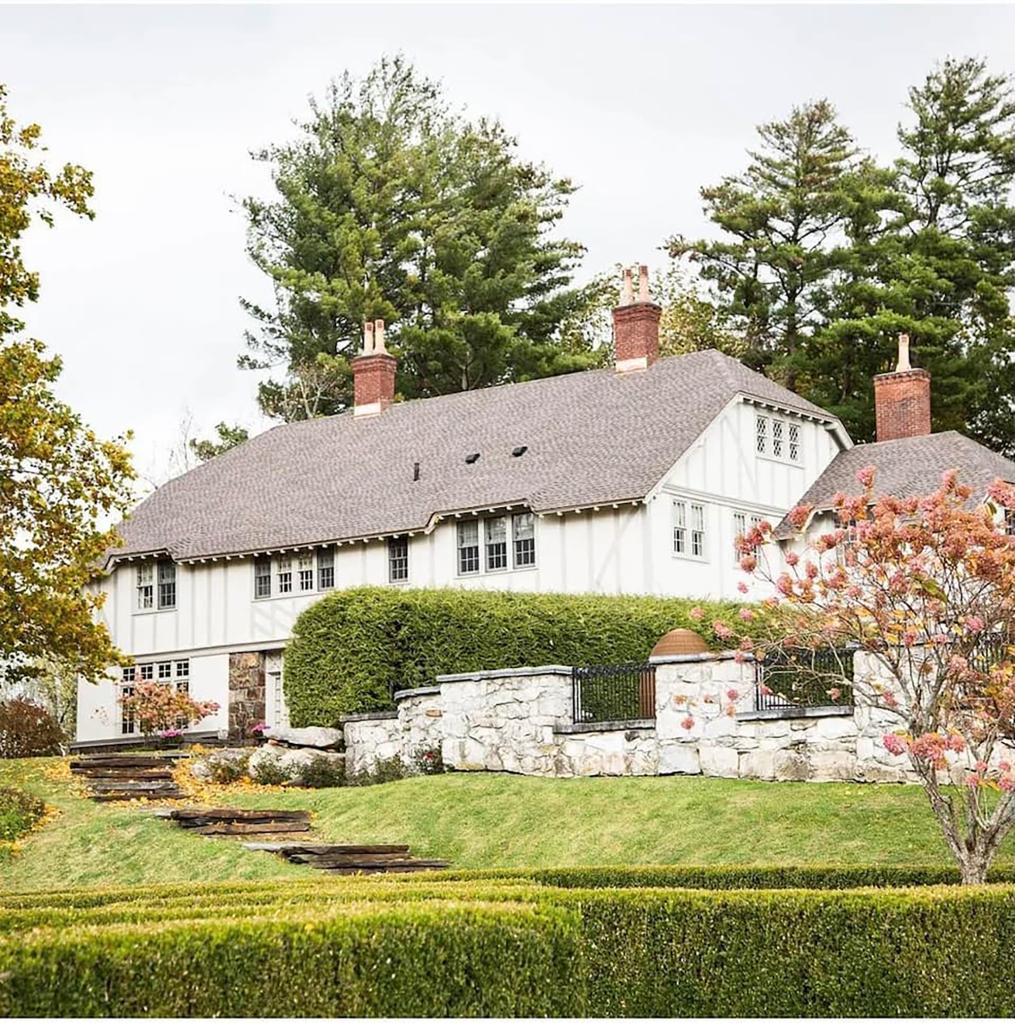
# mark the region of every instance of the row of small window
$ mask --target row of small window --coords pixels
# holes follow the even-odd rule
[[[254,559],[254,599],[265,599],[273,596],[329,590],[335,587],[335,565],[333,548],[322,548],[315,554],[311,552],[297,555],[262,556]],[[403,582],[409,579],[409,537],[398,537],[387,540],[388,568],[389,582]]]
[[[706,506],[701,503],[679,499],[673,499],[673,521],[672,548],[674,554],[705,560],[707,551]],[[749,529],[759,525],[762,520],[761,516],[741,511],[734,511],[732,516],[734,543],[733,548],[733,563],[739,565],[741,556],[736,546],[737,539],[745,534]]]
[[[535,527],[533,513],[526,512],[516,514],[459,522],[457,528],[457,569],[459,576],[508,570],[509,565],[515,569],[535,567],[536,562]]]
[[[136,609],[141,610],[167,610],[176,608],[176,564],[169,560],[139,563],[136,570]]]
[[[133,696],[135,683],[156,681],[165,684],[173,684],[178,692],[189,692],[189,659],[179,659],[144,663],[123,667],[121,678],[121,695],[126,696]],[[134,734],[137,729],[137,722],[133,708],[121,705],[121,734]]]
[[[802,462],[802,454],[799,424],[773,416],[758,414],[756,418],[756,449],[758,453],[770,457],[795,463]]]

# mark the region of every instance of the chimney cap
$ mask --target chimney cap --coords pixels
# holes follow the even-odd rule
[[[898,354],[895,372],[909,372],[912,368],[910,360],[910,339],[908,333],[900,333],[898,336]]]

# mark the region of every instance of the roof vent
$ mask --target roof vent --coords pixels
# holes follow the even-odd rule
[[[466,456],[465,459],[466,464],[474,464],[480,457],[480,453],[476,452],[477,453],[472,453]]]
[[[512,456],[517,458],[521,456],[526,453],[528,449],[527,445],[522,445],[515,447],[512,451]]]

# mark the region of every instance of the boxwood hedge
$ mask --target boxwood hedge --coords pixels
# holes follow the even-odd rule
[[[149,886],[140,897],[125,890],[3,898],[6,932],[0,940],[0,1013],[15,1016],[277,1016],[436,1016],[467,1015],[649,1016],[1011,1016],[1015,1010],[1015,959],[1006,953],[1015,918],[1015,886],[960,887],[731,889],[562,887],[513,876],[508,882],[324,878],[311,885],[283,882],[204,886]],[[849,877],[835,869],[824,880],[847,882]],[[633,878],[617,867],[617,880]]]
[[[334,725],[342,715],[391,707],[391,690],[431,685],[437,675],[528,665],[554,664],[613,664],[646,659],[659,636],[676,627],[696,628],[710,642],[713,619],[744,627],[735,617],[739,606],[733,602],[706,602],[664,597],[543,594],[447,589],[403,589],[366,587],[337,591],[307,608],[297,619],[284,663],[284,688],[293,725]],[[688,614],[697,605],[705,611],[704,624],[693,621]]]

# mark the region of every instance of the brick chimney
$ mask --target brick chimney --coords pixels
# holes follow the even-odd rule
[[[643,265],[639,267],[639,283],[637,300],[634,296],[632,269],[624,269],[621,304],[612,310],[615,352],[615,368],[619,373],[647,369],[659,356],[659,325],[662,308],[651,300],[648,282],[648,267]]]
[[[931,434],[931,412],[930,375],[925,369],[913,369],[910,364],[908,335],[902,333],[899,337],[898,363],[894,372],[877,375],[874,379],[876,423],[876,440],[883,441]]]
[[[385,343],[384,320],[364,323],[363,351],[351,360],[354,383],[354,416],[377,415],[394,401],[397,360],[386,351]]]

